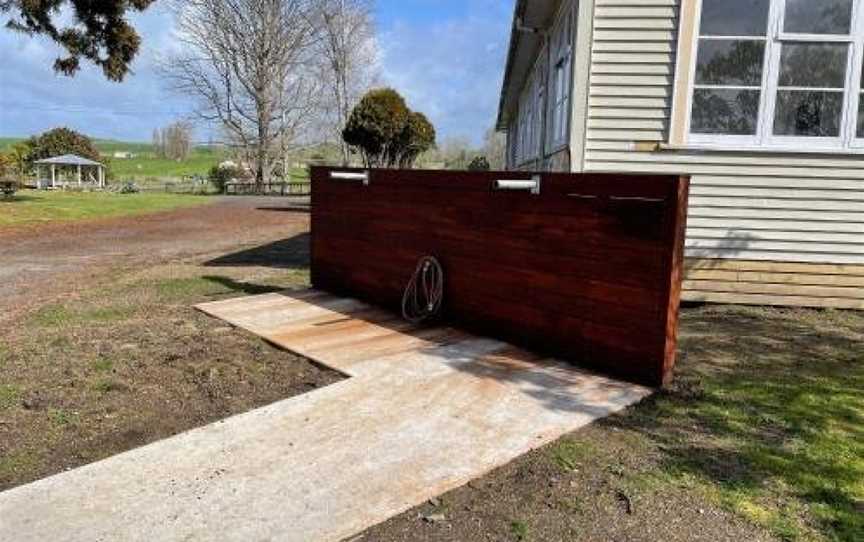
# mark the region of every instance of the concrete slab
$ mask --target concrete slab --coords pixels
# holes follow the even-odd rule
[[[144,541],[159,540],[316,541],[341,540],[479,476],[539,446],[646,397],[649,389],[592,375],[553,360],[542,359],[499,341],[470,336],[454,329],[415,329],[386,313],[359,302],[310,291],[291,294],[272,294],[203,305],[200,309],[351,376],[343,382],[0,494],[0,541]]]

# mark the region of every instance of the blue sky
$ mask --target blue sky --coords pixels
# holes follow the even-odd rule
[[[441,138],[463,136],[480,143],[483,134],[494,122],[507,46],[514,0],[378,0],[376,12],[383,82],[402,92],[412,108],[427,113],[438,129]],[[147,142],[153,129],[180,118],[189,111],[190,105],[167,91],[156,74],[155,61],[160,52],[172,46],[172,18],[158,1],[147,13],[134,17],[144,41],[143,50],[133,66],[134,74],[121,84],[107,82],[98,70],[88,66],[74,79],[55,75],[51,67],[58,50],[46,40],[25,37],[0,28],[0,49],[6,53],[0,67],[0,136],[25,136],[63,125],[96,137]],[[207,130],[201,128],[198,139],[205,139]]]

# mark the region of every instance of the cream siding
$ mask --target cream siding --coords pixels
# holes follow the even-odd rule
[[[594,0],[593,35],[584,151],[584,170],[593,172],[680,173],[692,175],[691,202],[686,253],[693,267],[685,284],[685,298],[702,300],[864,308],[864,255],[864,156],[680,150],[668,149],[672,109],[679,4],[678,0]],[[810,265],[809,270],[791,266],[794,261]],[[818,264],[843,264],[827,270]],[[716,259],[736,260],[724,264]]]

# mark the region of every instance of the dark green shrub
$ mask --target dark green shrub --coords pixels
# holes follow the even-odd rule
[[[491,167],[486,157],[484,156],[476,156],[470,163],[468,166],[468,171],[490,171]]]
[[[231,166],[220,166],[218,165],[211,168],[208,174],[208,181],[216,188],[219,193],[224,193],[227,184],[231,182],[235,182],[243,177],[243,173],[239,168]]]

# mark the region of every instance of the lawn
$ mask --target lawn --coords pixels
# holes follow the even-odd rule
[[[209,150],[195,149],[187,160],[179,161],[155,157],[152,153],[146,153],[130,159],[120,159],[114,158],[110,159],[110,168],[112,176],[119,181],[133,180],[140,181],[147,178],[166,179],[179,179],[186,176],[206,176],[211,168],[225,159],[219,154]]]
[[[213,200],[200,196],[154,193],[124,194],[100,192],[20,191],[13,200],[0,200],[0,228],[15,227],[25,225],[73,221],[145,214],[198,205],[206,204]]]

